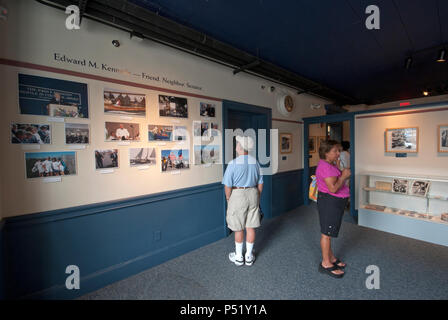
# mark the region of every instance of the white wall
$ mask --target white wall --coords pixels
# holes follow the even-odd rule
[[[222,166],[216,165],[209,168],[195,167],[175,175],[160,172],[160,164],[146,171],[138,171],[128,165],[128,147],[119,147],[113,142],[104,142],[104,121],[118,118],[103,114],[102,88],[136,89],[100,81],[11,66],[0,65],[2,83],[0,87],[3,109],[0,134],[5,138],[2,142],[4,156],[0,158],[0,164],[9,168],[2,177],[3,191],[1,195],[3,216],[7,217],[148,194],[216,182],[222,180]],[[308,108],[311,103],[325,104],[329,102],[309,95],[296,95],[295,91],[243,73],[233,76],[232,70],[217,64],[150,41],[136,42],[130,40],[128,33],[84,19],[80,31],[70,31],[65,28],[66,15],[61,11],[27,0],[8,0],[9,16],[7,21],[0,21],[0,37],[3,42],[0,48],[0,58],[69,70],[184,92],[231,100],[272,108],[272,118],[298,121],[303,117],[322,115],[322,111]],[[28,74],[87,83],[89,88],[89,110],[90,116],[89,120],[76,119],[71,122],[89,123],[91,128],[91,143],[86,150],[77,151],[78,175],[62,177],[62,182],[47,184],[40,179],[26,180],[24,170],[24,152],[21,147],[9,144],[9,128],[11,121],[26,123],[47,122],[45,116],[18,115],[18,73]],[[273,121],[273,128],[293,133],[294,148],[287,161],[279,161],[280,172],[302,168],[301,128],[298,124]],[[143,133],[142,141],[129,147],[150,146],[145,128],[148,123],[171,123],[171,119],[159,119],[157,112],[159,90],[137,89],[148,96],[146,119],[137,119]],[[102,175],[96,172],[94,166],[94,150],[113,147],[120,150],[120,167],[114,174]],[[53,123],[53,145],[41,147],[41,151],[63,151],[68,149],[64,144],[63,123]],[[294,98],[296,107],[291,117],[285,117],[276,110],[278,96],[289,92]],[[181,87],[139,77],[142,72],[200,86],[203,90]],[[193,120],[199,120],[199,102],[208,100],[189,97],[189,120],[180,120],[180,125],[186,125],[190,131]],[[98,62],[99,69],[57,61],[53,58],[56,53],[72,58]],[[103,63],[127,72],[115,73],[101,69]],[[222,124],[221,102],[217,104],[217,120]],[[274,93],[261,89],[262,84],[268,88],[272,85],[277,88]],[[120,48],[113,47],[111,43],[115,38],[121,42]],[[190,141],[190,155],[193,155],[193,145]],[[160,157],[160,147],[158,147],[158,162]]]

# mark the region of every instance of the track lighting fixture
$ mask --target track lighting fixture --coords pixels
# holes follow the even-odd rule
[[[447,60],[445,59],[446,53],[446,49],[444,48],[440,50],[439,53],[438,57],[437,62],[444,62]]]

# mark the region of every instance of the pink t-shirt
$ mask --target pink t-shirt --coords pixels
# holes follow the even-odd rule
[[[350,197],[350,190],[348,186],[344,183],[336,193],[331,193],[328,188],[325,182],[325,178],[332,177],[337,177],[341,176],[341,171],[335,166],[330,164],[324,160],[321,159],[318,164],[316,172],[316,177],[318,189],[319,193],[320,192],[326,193],[337,197],[344,198]]]

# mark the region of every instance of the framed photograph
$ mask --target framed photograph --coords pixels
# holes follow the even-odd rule
[[[315,153],[317,149],[317,137],[315,136],[310,136],[309,139],[308,143],[309,149],[309,153]]]
[[[48,124],[29,124],[15,123],[11,123],[11,140],[10,140],[12,144],[51,144],[51,126]]]
[[[321,143],[327,140],[327,137],[325,136],[320,136],[316,138],[318,139],[316,140],[318,140],[316,148],[317,151],[317,153],[321,145]]]
[[[211,122],[210,125],[211,132],[211,136],[218,136],[219,134],[218,129],[219,131],[219,128],[218,123]]]
[[[148,141],[172,141],[173,130],[173,126],[157,125],[148,125]]]
[[[65,123],[65,138],[66,144],[89,144],[90,138],[89,140],[90,134],[89,126],[88,124],[76,123]]]
[[[156,152],[155,148],[130,148],[129,151],[129,158],[130,166],[132,167],[136,167],[146,165],[155,165],[156,163]]]
[[[161,150],[161,162],[162,172],[165,172],[185,169],[189,169],[190,165],[189,164],[189,149],[179,149],[177,150]]]
[[[195,145],[194,148],[194,163],[195,165],[219,163],[220,159],[219,145]]]
[[[174,141],[186,141],[188,137],[188,132],[186,126],[174,126]]]
[[[209,137],[210,133],[209,127],[210,129],[210,124],[209,122],[195,121],[193,123],[193,133],[194,137]]]
[[[26,177],[29,179],[33,178],[57,176],[76,175],[76,152],[39,152],[25,153],[26,173]]]
[[[21,114],[41,115],[55,117],[88,118],[88,95],[87,84],[63,80],[22,74],[18,74],[19,90],[19,108]]]
[[[119,167],[118,160],[118,149],[110,149],[108,150],[95,150],[95,165],[96,169],[114,168],[118,168]]]
[[[291,153],[292,151],[292,134],[286,133],[281,133],[280,136],[280,153],[284,154],[285,153]]]
[[[430,185],[430,181],[414,180],[411,185],[411,186],[409,194],[419,196],[426,197],[427,194],[429,190]]]
[[[418,152],[419,128],[417,127],[410,127],[408,128],[398,128],[386,129],[386,152],[407,153],[414,153]]]
[[[164,117],[171,117],[188,118],[188,106],[187,99],[178,97],[171,96],[159,95],[159,116]]]
[[[393,193],[406,194],[408,194],[408,189],[409,183],[407,179],[393,179],[392,190]]]
[[[211,104],[200,102],[200,116],[209,117],[215,117],[215,105],[213,104]]]
[[[105,122],[105,141],[140,141],[139,123],[111,122]]]
[[[439,125],[438,128],[438,152],[448,152],[448,124],[444,125]]]
[[[107,114],[129,115],[142,116],[146,115],[146,94],[128,92],[118,91],[120,90],[104,89],[104,112]]]

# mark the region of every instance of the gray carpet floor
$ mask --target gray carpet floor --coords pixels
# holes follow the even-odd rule
[[[83,300],[122,299],[229,299],[268,300],[287,299],[293,300],[302,299],[448,299],[448,247],[436,245],[358,226],[351,218],[345,216],[339,237],[333,241],[333,249],[336,255],[347,263],[346,274],[343,279],[335,279],[318,272],[317,268],[320,261],[319,226],[316,206],[313,204],[306,207],[302,206],[277,218],[266,220],[258,230],[254,249],[257,261],[250,267],[244,266],[238,267],[228,261],[228,253],[234,250],[233,235],[196,250],[79,298]],[[368,276],[365,269],[370,265],[377,265],[380,270],[380,289],[367,289],[365,283]]]

